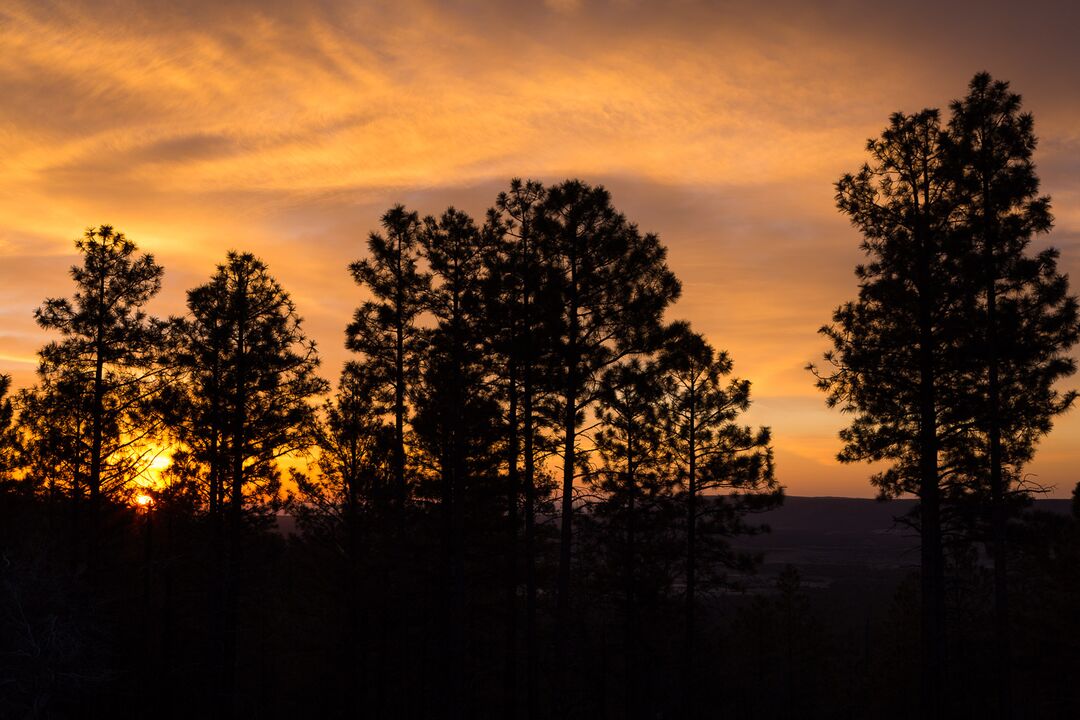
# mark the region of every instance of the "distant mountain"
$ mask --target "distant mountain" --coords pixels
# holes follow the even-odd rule
[[[824,565],[859,565],[874,568],[915,566],[919,563],[917,533],[895,519],[906,515],[915,505],[916,500],[906,499],[884,502],[871,499],[788,496],[781,508],[756,516],[759,521],[768,525],[772,532],[748,538],[738,538],[737,546],[764,552],[767,564]],[[1034,509],[1062,513],[1070,512],[1070,500],[1044,499],[1035,501]]]
[[[919,562],[919,543],[917,533],[895,519],[911,511],[915,500],[880,501],[854,498],[788,496],[780,508],[758,515],[753,519],[768,526],[771,531],[754,536],[736,538],[733,543],[737,548],[762,554],[763,564],[758,573],[741,580],[752,593],[772,593],[778,573],[788,564],[798,568],[805,589],[826,592],[830,602],[837,602],[839,592],[845,602],[869,595],[882,599],[889,597],[899,583]]]
[[[835,497],[796,497],[786,497],[782,507],[757,516],[757,520],[769,526],[771,532],[734,539],[736,548],[762,553],[763,563],[758,574],[742,579],[751,592],[772,593],[777,575],[784,566],[793,564],[799,571],[805,588],[818,591],[820,602],[845,603],[855,607],[873,598],[883,602],[889,598],[901,580],[919,566],[919,541],[917,533],[896,519],[912,510],[916,500],[908,499],[883,502],[877,500]],[[1033,509],[1058,513],[1070,513],[1070,500],[1036,500]]]
[[[909,529],[895,520],[909,512],[915,504],[915,500],[907,499],[886,502],[859,498],[787,496],[780,508],[755,516],[756,520],[769,526],[771,532],[737,540],[737,546],[766,552],[770,564],[789,562],[798,564],[815,559],[843,564],[898,565],[917,564],[919,558],[910,556],[912,549],[918,549],[917,536]],[[1071,511],[1071,500],[1044,499],[1035,501],[1035,509],[1065,514]],[[277,515],[276,530],[286,536],[297,532],[295,518],[290,515]]]

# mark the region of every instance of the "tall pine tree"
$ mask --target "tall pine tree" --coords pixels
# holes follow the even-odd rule
[[[146,400],[157,375],[156,356],[161,326],[146,315],[144,306],[160,291],[163,270],[149,254],[139,254],[135,243],[109,225],[88,229],[75,245],[83,257],[83,264],[70,268],[77,290],[72,298],[49,298],[34,314],[41,328],[58,331],[63,338],[42,348],[39,374],[43,377],[62,377],[52,388],[86,400],[86,483],[89,511],[88,548],[92,556],[96,545],[102,496],[124,488],[139,472],[132,473],[131,456],[124,452],[148,437],[154,429],[145,416]]]
[[[354,714],[362,713],[371,695],[356,688],[366,686],[374,674],[367,661],[373,654],[370,639],[382,618],[372,611],[372,570],[387,550],[380,544],[386,540],[385,526],[392,475],[392,453],[393,427],[387,422],[388,412],[375,390],[376,378],[360,363],[348,362],[342,372],[335,395],[325,403],[316,431],[318,451],[305,472],[293,471],[297,491],[289,506],[307,542],[331,551],[324,561],[331,569],[331,598],[324,599],[331,607],[341,606],[342,627],[337,640],[341,661],[336,664],[342,708],[347,708]]]
[[[468,714],[462,689],[462,669],[465,662],[466,524],[487,520],[498,513],[494,482],[498,472],[498,403],[489,386],[485,350],[486,318],[483,314],[487,237],[466,214],[449,207],[439,218],[426,217],[419,241],[434,280],[424,304],[437,323],[428,335],[424,357],[424,372],[413,423],[418,442],[431,455],[437,468],[445,557],[445,581],[443,634],[446,693],[451,717]]]
[[[1067,353],[1080,337],[1076,298],[1068,294],[1068,279],[1057,271],[1057,251],[1028,252],[1033,235],[1048,232],[1052,224],[1048,197],[1039,195],[1039,181],[1032,158],[1036,144],[1032,115],[1021,111],[1021,97],[1010,90],[1008,84],[981,72],[972,79],[967,96],[953,103],[949,129],[957,156],[966,211],[963,229],[971,244],[969,272],[980,284],[978,315],[971,320],[978,333],[971,343],[979,364],[974,380],[982,406],[973,409],[982,432],[984,465],[976,472],[975,485],[989,495],[990,541],[994,563],[994,597],[998,676],[995,681],[1000,717],[1012,717],[1007,528],[1012,498],[1018,491],[1023,465],[1033,456],[1035,442],[1050,429],[1053,417],[1069,408],[1077,395],[1056,390],[1057,381],[1075,372],[1075,361]]]
[[[14,407],[12,399],[9,394],[11,381],[11,376],[6,374],[0,374],[0,487],[4,487],[12,482],[12,472],[16,466],[17,431],[13,424],[14,420]]]
[[[917,521],[921,540],[923,717],[940,718],[945,670],[945,619],[943,501],[962,480],[969,455],[965,399],[968,364],[965,342],[970,320],[971,288],[963,267],[963,244],[956,231],[959,209],[952,155],[936,109],[910,115],[895,113],[881,136],[867,143],[872,162],[837,182],[837,205],[863,235],[862,248],[869,260],[855,269],[859,282],[859,297],[835,310],[832,323],[821,330],[834,346],[825,356],[829,369],[815,372],[830,405],[853,415],[852,423],[840,433],[845,446],[838,457],[842,462],[883,461],[890,465],[871,479],[886,497],[908,492],[918,495]]]
[[[398,205],[387,211],[381,218],[383,233],[373,232],[368,239],[369,257],[352,263],[349,268],[354,280],[370,295],[355,312],[352,322],[346,327],[346,347],[360,355],[375,397],[389,408],[392,426],[390,499],[397,538],[389,543],[387,556],[380,567],[378,610],[383,619],[379,629],[379,653],[385,660],[379,664],[377,682],[383,687],[385,679],[403,675],[409,662],[404,656],[390,652],[391,643],[398,647],[405,623],[402,568],[406,538],[406,521],[412,482],[406,451],[407,427],[419,383],[426,335],[419,318],[425,310],[431,279],[429,274],[419,269],[421,221],[418,214]],[[377,698],[376,714],[388,712],[384,705],[390,698],[381,690]],[[399,709],[409,698],[395,697]]]
[[[685,628],[682,672],[685,714],[695,718],[699,712],[696,689],[701,679],[697,671],[696,650],[699,565],[718,573],[727,568],[749,569],[749,557],[734,551],[726,539],[736,535],[756,532],[759,528],[746,522],[747,515],[775,508],[782,502],[782,490],[774,477],[770,429],[754,429],[736,422],[750,407],[750,381],[730,377],[733,363],[726,352],[717,352],[700,334],[693,332],[687,323],[673,323],[659,357],[662,396],[659,402],[659,420],[664,426],[664,445],[670,457],[685,518]]]
[[[537,508],[547,494],[539,478],[537,456],[546,446],[545,428],[552,414],[545,411],[551,374],[545,362],[552,351],[544,321],[545,306],[541,302],[540,288],[546,285],[541,264],[539,234],[546,191],[541,182],[512,179],[509,190],[500,193],[489,212],[484,231],[491,236],[487,273],[486,314],[489,324],[488,347],[499,366],[495,373],[504,390],[507,483],[507,590],[508,622],[504,693],[508,715],[515,713],[517,705],[517,677],[519,526],[522,537],[525,590],[525,681],[524,706],[528,718],[537,713],[537,680],[539,673],[537,637]]]
[[[281,502],[279,458],[311,446],[315,399],[327,390],[327,383],[315,374],[319,361],[314,343],[306,338],[293,302],[262,261],[249,253],[230,252],[208,283],[188,291],[189,317],[179,324],[180,339],[177,360],[186,376],[187,391],[178,416],[182,421],[181,439],[200,449],[214,448],[206,458],[212,490],[218,482],[224,533],[217,533],[213,557],[219,562],[220,617],[213,618],[220,646],[216,678],[223,705],[229,713],[236,709],[235,685],[239,604],[238,572],[241,536],[250,517],[265,517]]]
[[[598,564],[608,569],[620,591],[623,621],[624,717],[650,717],[656,713],[651,704],[651,694],[642,690],[649,685],[648,675],[641,663],[652,654],[642,644],[642,606],[660,595],[667,583],[655,579],[668,573],[672,532],[671,512],[674,479],[664,466],[663,432],[658,415],[661,388],[658,364],[654,361],[643,362],[635,357],[608,369],[600,382],[596,412],[599,428],[593,437],[600,465],[590,474],[591,484],[601,498],[594,503],[590,516],[598,525],[607,561]]]
[[[370,293],[371,298],[360,305],[346,331],[348,348],[362,356],[368,373],[376,377],[378,392],[390,398],[394,428],[394,484],[392,490],[400,522],[404,522],[404,514],[409,492],[407,479],[405,438],[409,409],[409,397],[418,382],[424,335],[417,322],[424,309],[430,282],[430,275],[419,270],[421,222],[418,215],[399,205],[387,211],[381,218],[384,234],[372,233],[368,240],[369,257],[352,263],[349,269],[355,281]]]
[[[625,358],[655,348],[661,333],[661,320],[664,309],[680,295],[680,284],[666,264],[666,249],[655,234],[643,234],[612,206],[610,195],[603,187],[592,187],[573,179],[547,189],[540,232],[541,254],[547,285],[542,290],[551,309],[549,332],[553,340],[552,359],[562,460],[559,565],[557,583],[557,673],[565,674],[571,618],[571,575],[575,481],[582,463],[578,448],[579,432],[586,411],[597,400],[602,373]]]

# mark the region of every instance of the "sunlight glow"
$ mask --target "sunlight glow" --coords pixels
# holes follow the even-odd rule
[[[136,480],[137,490],[145,490],[156,491],[162,489],[168,484],[163,476],[172,463],[171,448],[155,447],[147,455],[150,459]]]
[[[400,201],[425,214],[452,204],[479,217],[512,176],[555,182],[572,176],[609,187],[619,210],[662,238],[685,291],[669,319],[685,319],[736,360],[736,372],[755,383],[751,422],[773,427],[779,476],[794,494],[873,495],[867,467],[836,464],[842,418],[827,407],[804,367],[827,347],[817,328],[858,289],[852,269],[860,259],[858,234],[835,209],[833,183],[865,160],[865,139],[879,132],[891,112],[947,103],[986,62],[984,46],[1020,47],[1008,3],[990,3],[980,12],[987,33],[971,33],[969,13],[944,6],[934,34],[922,33],[915,14],[888,9],[894,32],[880,34],[866,13],[851,13],[846,3],[781,3],[770,9],[747,3],[681,2],[678,10],[637,0],[443,3],[421,0],[398,3],[187,2],[182,9],[130,12],[140,3],[5,0],[0,6],[0,136],[5,164],[0,177],[0,319],[0,372],[13,375],[13,389],[33,385],[37,349],[52,338],[33,320],[32,307],[69,293],[74,239],[90,224],[113,222],[167,268],[163,291],[147,310],[158,317],[185,312],[185,291],[207,277],[228,247],[252,251],[266,260],[296,301],[311,337],[319,342],[326,376],[333,377],[348,358],[340,333],[362,294],[346,271],[384,210]],[[1041,63],[1038,52],[997,56],[991,71],[1013,82],[1036,117],[1043,188],[1054,198],[1056,230],[1038,242],[1066,246],[1061,269],[1079,276],[1080,198],[1077,59],[1071,21],[1040,28],[1039,47],[1061,47],[1063,62]],[[1080,461],[1080,413],[1062,416],[1030,470],[1067,496]],[[140,475],[137,485],[159,489],[168,460],[162,457]]]

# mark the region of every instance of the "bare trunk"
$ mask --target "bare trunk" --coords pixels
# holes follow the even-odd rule
[[[516,362],[511,361],[508,365],[508,384],[507,491],[506,600],[507,620],[504,677],[504,717],[516,716],[517,680],[517,645],[518,623],[517,615],[518,561],[519,487],[520,483],[518,458],[520,450],[518,432],[518,395]]]
[[[234,402],[231,432],[232,436],[230,477],[231,485],[225,537],[224,629],[222,671],[223,707],[235,716],[239,714],[238,699],[235,686],[237,663],[238,619],[238,595],[237,580],[239,560],[243,497],[245,451],[246,441],[247,360],[246,356],[247,294],[246,278],[240,277],[237,281],[237,298],[236,373],[234,387]]]
[[[526,717],[533,718],[536,712],[538,663],[537,658],[536,623],[537,604],[535,510],[536,504],[534,444],[534,423],[532,410],[533,390],[531,376],[531,360],[526,351],[526,362],[524,370],[523,396],[524,464],[524,516],[526,579],[526,618],[525,633],[526,655]]]
[[[522,369],[522,400],[524,443],[524,512],[526,596],[525,636],[526,656],[526,718],[533,718],[536,714],[538,663],[537,657],[536,618],[537,606],[535,513],[536,505],[533,402],[534,398],[532,330],[533,329],[531,287],[532,269],[529,263],[530,251],[526,245],[522,250],[525,263],[523,276],[522,311],[523,326]],[[523,233],[522,243],[527,243],[528,234]]]
[[[209,497],[208,502],[211,521],[215,526],[220,526],[222,503],[221,442],[222,434],[222,424],[220,402],[222,387],[220,360],[221,349],[216,347],[211,376],[212,382],[212,387],[210,391],[211,407],[210,429],[211,433],[209,466]]]
[[[394,444],[395,502],[398,515],[399,530],[404,531],[404,520],[406,497],[404,433],[405,407],[404,346],[404,328],[400,319],[396,329],[395,384],[395,403],[394,407],[395,421],[395,440]]]
[[[983,184],[983,216],[984,226],[983,249],[986,278],[986,291],[987,413],[986,419],[989,449],[991,502],[991,531],[994,568],[994,616],[996,651],[995,682],[997,697],[997,717],[1007,720],[1013,716],[1010,671],[1012,664],[1009,622],[1008,569],[1006,486],[1003,477],[1000,416],[1000,389],[996,318],[997,304],[997,271],[994,253],[994,233],[991,219],[992,207],[988,183]]]
[[[696,666],[695,652],[696,632],[696,521],[697,514],[696,443],[695,411],[696,407],[696,399],[692,389],[689,424],[689,437],[687,518],[686,575],[684,661],[683,677],[684,687],[684,701],[687,717],[694,718],[697,714],[695,670]]]
[[[347,538],[346,581],[348,628],[345,638],[344,656],[346,665],[346,681],[343,685],[344,695],[342,707],[348,708],[355,716],[363,705],[365,693],[357,691],[366,676],[361,667],[363,659],[361,623],[362,613],[361,607],[360,546],[359,490],[358,485],[359,478],[357,438],[354,434],[350,439],[350,449],[346,479],[347,483],[345,517]]]
[[[464,356],[465,331],[461,308],[460,288],[454,288],[451,306],[451,348],[450,427],[446,428],[448,461],[444,469],[447,507],[447,546],[449,554],[449,605],[447,673],[449,706],[447,716],[453,718],[466,716],[463,678],[465,658],[465,633],[464,503],[467,473],[463,437],[465,417],[463,408]]]
[[[558,572],[556,628],[556,671],[561,695],[560,699],[564,704],[568,699],[568,690],[566,686],[570,615],[570,569],[572,554],[573,485],[575,468],[576,412],[577,395],[574,380],[571,380],[564,397],[565,413],[563,424],[563,447],[564,455],[561,508],[560,549]]]
[[[626,717],[636,717],[643,714],[638,702],[637,672],[638,658],[638,625],[636,595],[636,490],[637,492],[633,450],[633,435],[632,431],[627,434],[626,471],[627,511],[626,526],[626,543],[624,563],[625,586],[624,590],[625,616],[624,620],[625,698]]]
[[[94,345],[95,365],[91,418],[91,447],[88,483],[89,499],[88,518],[89,522],[87,546],[91,563],[96,562],[99,541],[101,480],[102,461],[104,399],[104,340],[105,326],[104,312],[105,304],[106,274],[103,267],[99,280],[97,303],[98,313]]]
[[[579,362],[577,343],[579,330],[578,305],[576,282],[576,259],[570,258],[571,273],[570,280],[568,348],[564,357],[566,378],[563,396],[564,407],[563,428],[563,467],[559,563],[558,570],[556,634],[556,669],[562,701],[567,701],[567,666],[571,601],[570,580],[572,552],[573,489],[576,464],[576,435],[579,388],[578,366]]]
[[[942,537],[938,457],[937,407],[933,323],[934,294],[931,290],[931,254],[925,228],[918,228],[923,236],[918,239],[922,249],[919,271],[919,303],[918,312],[919,334],[919,410],[920,422],[919,445],[919,486],[921,534],[922,644],[923,653],[922,674],[922,717],[934,720],[943,716],[943,679],[945,664],[944,556]]]

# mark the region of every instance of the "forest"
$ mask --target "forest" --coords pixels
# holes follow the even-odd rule
[[[434,216],[393,205],[344,271],[356,281],[356,311],[341,322],[351,359],[331,383],[289,293],[256,254],[230,250],[204,283],[187,291],[184,315],[155,318],[146,308],[160,290],[164,268],[117,227],[98,224],[79,237],[70,297],[44,298],[34,317],[51,339],[40,349],[36,385],[18,390],[0,375],[0,717],[747,718],[1076,717],[1080,703],[1080,483],[1069,515],[1034,509],[1041,489],[1023,472],[1056,417],[1072,407],[1080,313],[1055,251],[1031,245],[1052,227],[1050,199],[1040,193],[1033,119],[1007,84],[981,72],[949,109],[894,114],[866,147],[866,164],[836,182],[836,205],[862,236],[856,295],[822,321],[823,353],[805,377],[845,419],[838,463],[871,463],[880,499],[915,498],[895,520],[916,534],[917,558],[890,597],[854,620],[841,608],[820,605],[792,565],[766,590],[747,590],[764,557],[737,540],[769,532],[767,515],[784,503],[769,429],[747,423],[753,388],[732,357],[678,317],[679,280],[668,267],[666,245],[618,211],[607,189],[581,181],[512,180],[481,218],[451,207]]]

